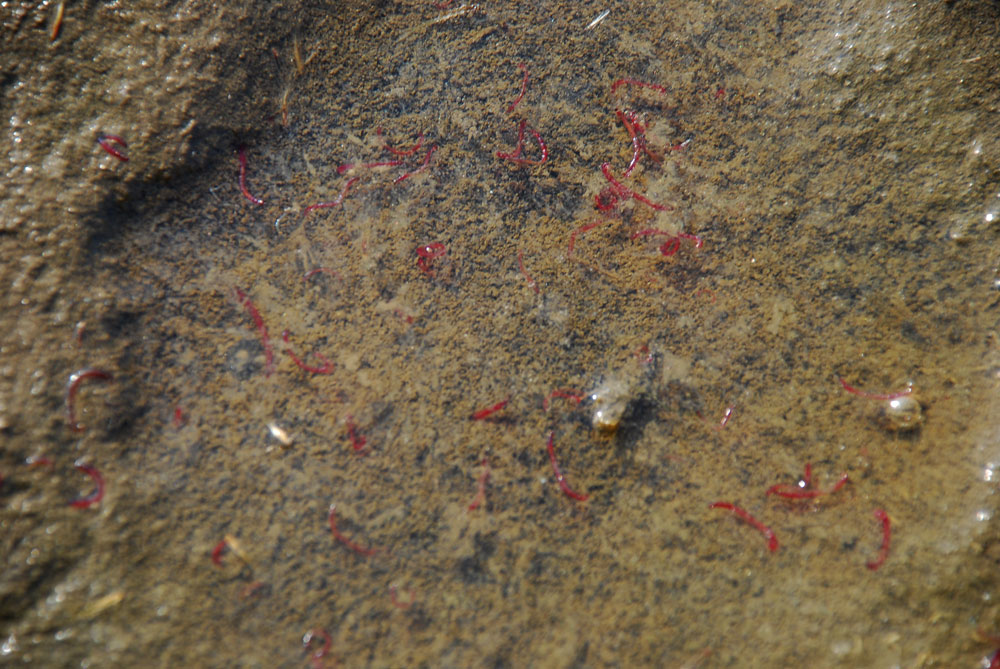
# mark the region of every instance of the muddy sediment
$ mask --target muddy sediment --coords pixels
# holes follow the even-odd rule
[[[515,6],[412,3],[289,4],[258,12],[206,5],[67,7],[54,41],[55,3],[24,4],[4,17],[3,106],[8,123],[8,170],[0,191],[4,285],[0,409],[4,566],[1,654],[23,664],[296,666],[339,662],[348,666],[776,666],[805,661],[822,666],[950,666],[979,663],[996,649],[995,558],[996,227],[1000,130],[995,127],[997,60],[987,47],[1000,15],[991,3],[665,6],[651,1],[610,8],[587,2]],[[73,372],[93,366],[114,376],[82,382],[74,402],[82,432],[67,425],[65,385]],[[103,500],[79,509],[93,482],[75,463],[93,464],[107,484]],[[881,395],[912,388],[905,408],[847,392],[839,381]],[[737,504],[775,533],[776,551],[755,528],[714,503]],[[127,163],[100,148],[99,132],[127,141]],[[764,494],[775,485],[831,493],[799,500]],[[328,655],[311,659],[323,631],[332,639]],[[545,446],[551,433],[562,485]],[[508,400],[481,421],[474,414]]]

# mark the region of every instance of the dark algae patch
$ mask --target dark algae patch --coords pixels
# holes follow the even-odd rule
[[[3,9],[0,60],[7,165],[0,186],[0,477],[4,569],[0,584],[0,656],[13,666],[369,666],[986,667],[1000,647],[997,571],[998,232],[1000,173],[995,3],[479,3],[413,2],[260,5],[23,3]]]

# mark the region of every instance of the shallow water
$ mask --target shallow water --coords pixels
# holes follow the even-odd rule
[[[998,644],[996,491],[997,261],[993,248],[1000,205],[995,38],[999,13],[994,3],[770,5],[679,3],[472,5],[407,2],[287,6],[256,12],[183,3],[165,9],[68,6],[58,37],[50,40],[56,4],[26,5],[3,20],[16,58],[5,63],[10,167],[0,195],[5,284],[0,412],[4,555],[1,653],[12,663],[57,666],[334,666],[789,666],[940,667],[985,665]],[[880,394],[912,389],[921,420],[901,427],[885,401],[849,394],[837,380]],[[104,368],[115,378],[82,382],[75,403],[83,433],[68,429],[65,380],[84,367]],[[67,505],[91,485],[75,460],[82,457],[104,474],[106,495],[87,509]],[[776,551],[755,528],[713,503],[736,503],[774,531]],[[847,485],[810,500],[766,495],[771,486],[827,491],[846,473]],[[93,141],[98,131],[126,139],[129,162],[120,162]],[[567,487],[586,501],[563,494],[546,450],[549,434]],[[322,629],[332,641],[323,659],[302,638]],[[525,122],[523,155],[540,165],[506,160]],[[641,198],[608,190],[607,171]],[[422,261],[417,250],[441,244],[445,255]],[[506,406],[482,421],[471,416],[506,399]],[[597,409],[617,430],[594,429]],[[242,194],[237,147],[247,157]],[[340,541],[327,525],[334,504]],[[887,547],[878,509],[891,523]]]

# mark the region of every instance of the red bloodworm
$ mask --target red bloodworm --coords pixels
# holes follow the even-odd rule
[[[314,352],[314,356],[322,363],[322,367],[316,367],[305,364],[303,360],[298,357],[291,348],[286,348],[285,351],[297,366],[304,370],[313,374],[328,374],[332,372],[334,368],[334,364],[322,354]],[[287,329],[282,332],[282,339],[285,343],[290,345],[289,338],[290,334]]]
[[[779,542],[773,530],[754,517],[744,509],[731,503],[719,501],[710,504],[710,508],[714,509],[719,508],[731,511],[742,520],[749,524],[763,534],[768,542],[768,549],[772,552],[778,551],[779,546]]]
[[[70,507],[82,509],[88,508],[101,502],[105,493],[105,483],[103,478],[99,471],[91,465],[84,463],[78,461],[74,466],[78,470],[89,476],[92,480],[95,486],[95,490],[88,496],[76,499],[70,502]]]
[[[356,453],[361,455],[366,444],[366,437],[357,433],[356,426],[352,416],[347,416],[346,426],[351,444]]]
[[[249,191],[246,185],[246,176],[247,160],[245,146],[238,147],[239,173],[239,186],[244,197],[254,204],[259,206],[264,204],[264,201],[252,195]]]
[[[721,429],[725,428],[732,416],[735,408],[732,404],[725,409],[723,416],[718,425],[716,429]]]
[[[336,509],[335,505],[331,505],[329,511],[328,520],[331,531],[335,539],[343,544],[351,550],[363,556],[369,556],[374,555],[378,550],[374,548],[365,548],[355,543],[339,531],[336,520]]]
[[[668,257],[673,255],[680,249],[680,239],[676,237],[673,237],[662,244],[659,248],[660,251],[663,256]]]
[[[82,345],[82,341],[85,330],[87,325],[86,321],[80,321],[75,325],[74,335],[74,339],[76,342],[77,346]]]
[[[270,342],[268,331],[260,312],[246,294],[239,287],[235,287],[234,290],[239,301],[244,307],[250,315],[256,327],[264,349],[265,359],[265,376],[270,376],[274,369],[273,356],[273,348]]]
[[[525,124],[523,120],[520,125],[519,136],[519,141],[515,152],[508,154],[499,151],[495,154],[499,157],[521,165],[540,165],[546,162],[548,158],[548,151],[547,146],[537,130],[533,128],[528,128],[538,143],[541,151],[541,156],[538,160],[519,157],[523,146],[523,135]]]
[[[53,467],[54,463],[51,458],[44,456],[29,456],[24,463],[31,468],[43,467],[44,466]]]
[[[467,511],[474,511],[479,505],[485,501],[485,493],[486,483],[490,474],[490,469],[488,460],[485,456],[482,461],[482,471],[479,476],[477,482],[477,493],[473,500],[469,505]]]
[[[75,432],[81,432],[85,430],[85,426],[76,420],[75,405],[75,399],[81,382],[86,379],[91,379],[110,380],[114,377],[108,372],[97,368],[83,368],[71,374],[66,387],[65,406],[67,421],[71,430]]]
[[[578,228],[571,233],[568,248],[568,252],[567,257],[572,257],[574,250],[577,236],[587,232],[597,227],[603,223],[603,221],[597,221],[592,223],[586,224]]]
[[[616,109],[616,113],[629,133],[632,140],[633,148],[633,156],[629,165],[623,173],[623,178],[627,178],[637,165],[640,157],[643,151],[649,153],[645,145],[645,136],[642,134],[645,130],[638,121],[634,113],[629,111],[624,112]]]
[[[517,160],[522,152],[526,125],[526,120],[521,120],[518,127],[518,138],[514,152],[506,153],[499,151],[496,152],[497,157],[504,159]]]
[[[571,489],[565,480],[565,478],[558,464],[554,448],[554,432],[550,432],[547,443],[547,449],[552,468],[559,486],[565,495],[575,500],[582,501],[586,501],[590,495],[577,492]]]
[[[584,398],[584,396],[572,390],[564,389],[553,389],[543,400],[543,409],[548,412],[552,399],[558,398],[567,399],[577,406]]]
[[[614,94],[620,86],[627,85],[654,90],[663,94],[667,94],[667,90],[664,86],[657,84],[645,82],[630,78],[622,78],[613,82],[611,89],[611,93]]]
[[[111,145],[112,142],[126,148],[128,146],[125,140],[119,136],[105,133],[98,133],[97,138],[98,144],[109,154],[123,162],[128,162],[130,158]]]
[[[906,396],[912,394],[913,388],[908,386],[905,390],[891,393],[874,393],[860,390],[848,384],[842,377],[837,377],[844,390],[851,394],[857,395],[866,399],[879,400],[884,400],[886,401]]]
[[[613,188],[619,196],[623,197],[627,196],[637,200],[659,211],[671,211],[675,208],[670,205],[658,204],[653,202],[644,196],[631,190],[617,181],[611,173],[609,163],[606,162],[601,165],[602,172]]]
[[[429,276],[434,276],[429,263],[435,259],[444,256],[447,252],[445,245],[438,242],[434,242],[429,244],[418,246],[416,250],[418,257],[417,264],[423,272]]]
[[[408,156],[414,154],[421,147],[424,137],[423,133],[420,133],[414,146],[406,150],[396,149],[384,141],[382,127],[377,127],[376,132],[379,139],[383,141],[383,148],[396,156]]]
[[[523,77],[521,89],[519,95],[507,106],[507,114],[512,113],[516,107],[521,101],[525,94],[529,76],[529,72],[527,66],[523,63],[519,63],[517,67],[523,71]]]
[[[412,176],[413,176],[421,172],[427,168],[429,164],[431,156],[436,149],[436,145],[432,145],[428,150],[422,162],[419,167],[411,172],[405,172],[394,179],[392,184],[397,184]]]
[[[874,517],[882,524],[882,540],[878,555],[875,560],[865,563],[868,569],[874,571],[879,569],[888,557],[891,537],[891,526],[889,517],[884,509],[878,508],[873,511]]]
[[[319,203],[308,206],[303,212],[303,217],[307,216],[311,211],[319,209],[335,207],[341,205],[344,198],[345,198],[353,184],[359,180],[359,177],[353,177],[346,182],[339,195],[333,201]]]
[[[398,599],[397,592],[397,586],[393,584],[389,586],[390,598],[393,605],[397,608],[403,610],[409,609],[415,601],[415,595],[413,591],[409,589],[409,601],[405,602]]]
[[[537,295],[540,291],[538,286],[534,279],[528,274],[523,261],[523,251],[519,250],[518,253],[518,262],[520,271],[525,278],[530,288],[532,288]]]
[[[811,463],[806,463],[803,476],[799,485],[777,484],[768,489],[765,494],[769,496],[774,495],[788,499],[813,499],[834,493],[841,489],[849,480],[848,474],[843,474],[839,480],[828,490],[815,489],[811,488],[812,482],[812,474]]]
[[[551,400],[554,398],[560,398],[567,399],[573,402],[574,405],[577,405],[585,398],[575,391],[563,389],[557,389],[550,392],[549,395],[543,398],[543,408],[546,412],[549,411]]]
[[[181,406],[178,405],[174,410],[173,419],[172,423],[175,429],[180,429],[186,422],[186,417]]]
[[[428,259],[434,259],[443,256],[448,252],[444,244],[437,242],[433,242],[428,244],[417,247],[416,252],[418,256]]]
[[[224,538],[217,543],[211,552],[211,559],[214,565],[218,567],[222,567],[222,558],[228,547],[228,541]]]
[[[604,211],[612,210],[617,206],[620,201],[620,198],[612,187],[607,187],[595,195],[595,205],[599,210]]]
[[[321,669],[323,665],[322,661],[329,651],[332,645],[331,639],[328,633],[321,629],[316,628],[309,631],[303,638],[303,646],[308,653],[314,638],[322,642],[322,646],[309,655],[310,666],[314,669]]]
[[[482,420],[487,418],[493,414],[498,412],[504,408],[508,403],[510,398],[509,397],[489,407],[476,411],[472,416],[472,420]]]

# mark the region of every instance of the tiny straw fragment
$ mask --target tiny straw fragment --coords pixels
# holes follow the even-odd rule
[[[584,28],[584,31],[588,31],[594,28],[600,23],[610,14],[610,10],[608,9],[602,12]]]
[[[773,530],[754,517],[744,509],[732,503],[719,501],[712,503],[709,508],[714,509],[719,508],[728,510],[763,534],[768,542],[768,547],[769,551],[774,552],[778,550],[779,546],[779,542]]]

